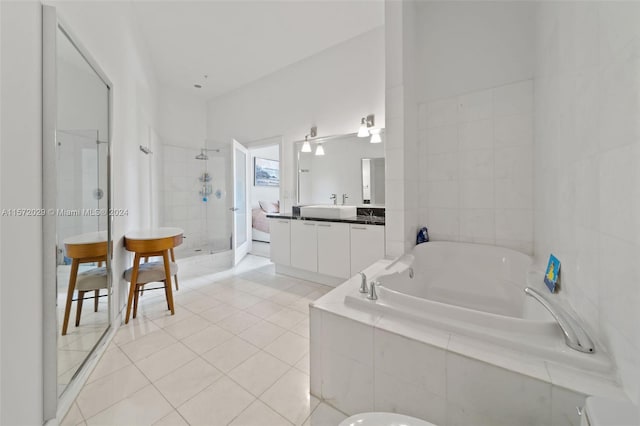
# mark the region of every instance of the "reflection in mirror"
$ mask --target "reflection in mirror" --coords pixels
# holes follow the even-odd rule
[[[383,205],[385,202],[385,158],[364,158],[361,160],[362,166],[362,192],[363,204]]]
[[[336,194],[337,204],[342,204],[343,194],[347,196],[345,204],[354,205],[372,204],[379,205],[384,205],[385,182],[384,168],[384,143],[370,143],[370,138],[360,138],[353,134],[349,134],[317,139],[310,141],[312,146],[311,152],[301,152],[303,140],[296,143],[298,204],[333,204],[332,194]],[[364,164],[363,159],[371,160],[369,164],[369,171],[374,173],[368,180],[369,192],[365,191]],[[325,154],[320,156],[315,154],[318,142],[322,143]],[[381,135],[384,142],[384,130]]]
[[[58,395],[62,393],[109,326],[109,262],[107,253],[109,193],[108,183],[109,139],[109,88],[85,59],[62,29],[58,27],[56,58],[57,109],[56,132],[56,222],[58,355],[57,359]]]

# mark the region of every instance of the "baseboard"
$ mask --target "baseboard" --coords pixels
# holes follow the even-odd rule
[[[299,269],[294,267],[277,264],[276,265],[275,269],[277,273],[290,276],[301,279],[318,283],[335,287],[345,282],[349,278],[342,278],[330,276],[314,272]]]

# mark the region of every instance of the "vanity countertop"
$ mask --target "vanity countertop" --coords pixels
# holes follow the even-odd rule
[[[343,223],[358,224],[385,225],[385,217],[381,216],[359,215],[347,218],[336,219],[332,219],[309,217],[299,216],[292,213],[268,213],[267,218],[276,218],[296,220],[311,220],[321,222],[332,222]]]

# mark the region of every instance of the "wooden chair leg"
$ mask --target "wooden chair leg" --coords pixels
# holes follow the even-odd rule
[[[137,252],[134,257],[134,263],[131,280],[129,293],[128,297],[127,310],[125,318],[125,325],[129,322],[130,315],[135,291],[136,293],[136,284],[138,276],[139,263],[140,259],[140,256]]]
[[[179,289],[178,283],[178,279],[177,275],[178,274],[174,275],[175,283],[175,288],[177,292]],[[173,248],[170,249],[171,261],[175,263],[175,257]]]
[[[139,299],[139,285],[136,285],[134,299],[133,318],[136,318],[137,314],[138,303]]]
[[[164,287],[165,296],[167,301],[167,306],[170,311],[171,307],[169,304],[169,299],[167,287],[167,281],[165,280],[163,281]]]
[[[65,310],[62,332],[62,335],[66,335],[67,333],[68,326],[70,314],[71,306],[75,289],[76,282],[79,264],[79,262],[77,259],[73,259],[70,273],[68,289]]]
[[[175,313],[171,282],[171,278],[169,261],[168,250],[164,250],[163,253],[163,258],[165,273],[165,277],[168,284],[164,286],[167,292],[167,299],[172,316]]]
[[[79,326],[82,308],[84,296],[86,292],[84,291],[79,291],[78,293],[77,308],[75,326]]]
[[[98,311],[99,295],[99,289],[98,289],[94,291],[94,312],[96,312]]]

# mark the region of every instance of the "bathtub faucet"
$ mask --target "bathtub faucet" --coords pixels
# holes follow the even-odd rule
[[[408,271],[409,277],[409,278],[413,279],[414,275],[414,271],[412,267],[409,267]]]
[[[586,353],[594,353],[595,351],[593,343],[582,327],[578,324],[577,320],[563,308],[534,289],[527,287],[524,290],[526,294],[532,297],[540,303],[549,311],[560,327],[564,335],[566,344],[571,348]]]
[[[367,284],[367,279],[366,275],[362,272],[359,272],[359,273],[361,277],[361,285],[359,291],[361,293],[368,293],[369,290]]]
[[[374,301],[378,299],[377,294],[375,288],[376,286],[380,285],[380,283],[375,281],[370,282],[369,293],[367,296],[367,299]]]

